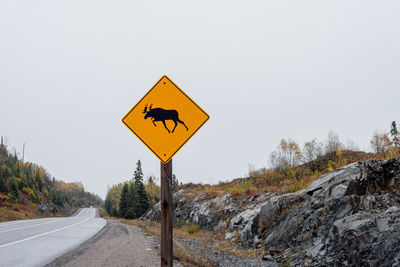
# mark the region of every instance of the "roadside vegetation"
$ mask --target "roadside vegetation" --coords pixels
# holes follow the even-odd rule
[[[29,162],[23,162],[18,158],[16,153],[12,154],[8,151],[7,146],[4,144],[3,137],[1,137],[0,150],[0,221],[4,221],[20,219],[37,218],[44,215],[48,216],[57,215],[66,215],[76,208],[92,205],[95,206],[102,206],[102,199],[96,195],[85,191],[82,183],[77,182],[73,183],[67,183],[57,180],[53,177],[42,167],[36,164]]]

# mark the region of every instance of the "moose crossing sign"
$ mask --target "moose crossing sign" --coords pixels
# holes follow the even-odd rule
[[[168,163],[177,152],[201,127],[209,118],[208,114],[204,111],[175,84],[167,77],[167,76],[163,76],[147,93],[128,113],[122,120],[125,125],[160,159],[163,163]]]

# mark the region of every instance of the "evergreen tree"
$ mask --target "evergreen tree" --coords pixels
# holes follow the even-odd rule
[[[135,194],[137,203],[136,214],[136,218],[138,218],[144,214],[149,208],[150,207],[149,202],[149,197],[147,192],[146,191],[143,183],[139,183],[136,189],[136,194]]]
[[[39,171],[38,170],[35,174],[35,181],[37,185],[39,191],[42,192],[43,188],[43,183],[40,177]]]
[[[149,197],[145,189],[143,182],[143,172],[141,166],[141,162],[142,161],[138,160],[136,168],[134,172],[134,180],[133,201],[133,209],[134,217],[137,218],[139,217],[149,209]]]
[[[118,211],[116,207],[115,206],[112,210],[111,215],[115,217],[118,217]]]
[[[10,196],[12,200],[16,202],[20,202],[20,194],[18,188],[18,186],[15,179],[14,178],[11,180],[10,191],[9,189],[10,193]]]
[[[125,183],[122,190],[119,206],[119,216],[125,218],[128,216],[128,211],[130,207],[129,198],[129,190],[128,183]]]
[[[172,192],[176,192],[178,188],[179,184],[178,179],[177,179],[175,174],[173,174],[172,177]]]
[[[143,174],[141,165],[141,161],[139,160],[138,159],[136,166],[136,168],[134,172],[134,180],[135,184],[138,184],[139,182],[143,182]]]
[[[109,194],[107,194],[105,202],[105,209],[108,214],[112,215],[112,203],[110,199]]]
[[[0,160],[6,159],[5,158],[8,156],[8,152],[6,146],[3,142],[3,137],[1,137],[0,150]]]
[[[390,133],[392,137],[392,141],[394,145],[396,148],[400,146],[400,141],[399,134],[396,123],[394,120],[391,124],[391,128]]]
[[[135,184],[131,182],[129,188],[128,199],[129,197],[129,207],[128,209],[126,218],[127,218],[131,219],[136,218],[137,205],[137,201],[135,197]]]
[[[4,193],[8,193],[7,182],[9,175],[8,169],[6,165],[1,163],[1,160],[0,163],[0,192]]]
[[[7,193],[6,178],[2,175],[0,173],[0,192],[3,193]]]

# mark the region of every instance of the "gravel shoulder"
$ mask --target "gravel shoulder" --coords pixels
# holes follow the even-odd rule
[[[158,238],[147,236],[143,230],[136,226],[124,224],[113,220],[107,220],[107,225],[98,233],[75,249],[57,258],[46,266],[50,267],[61,266],[83,266],[87,267],[96,266],[139,266],[148,267],[160,265],[160,258],[157,253],[156,248],[159,243]]]
[[[234,266],[257,267],[275,267],[278,265],[272,261],[265,261],[259,258],[240,258],[233,255],[229,253],[223,252],[215,249],[209,244],[203,243],[193,239],[185,238],[181,237],[177,237],[174,241],[184,246],[187,250],[191,252],[192,256],[203,266],[209,266],[230,267]]]
[[[151,267],[160,265],[160,257],[157,251],[160,245],[160,241],[158,237],[149,235],[140,227],[133,225],[125,224],[115,220],[107,220],[107,225],[97,234],[73,250],[57,258],[52,262],[45,266],[49,267],[68,266],[83,266],[87,267],[98,266],[136,266]],[[273,262],[264,261],[260,259],[244,259],[233,256],[232,254],[226,253],[213,249],[211,245],[188,238],[179,237],[175,237],[175,242],[184,247],[186,251],[190,253],[197,264],[193,263],[187,265],[194,266],[198,265],[205,266],[221,266],[225,267],[238,266],[263,266],[270,267],[277,265]],[[174,266],[182,266],[180,262],[174,261]]]

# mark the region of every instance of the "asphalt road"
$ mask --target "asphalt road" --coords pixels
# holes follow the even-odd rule
[[[15,221],[0,223],[0,266],[42,266],[79,245],[102,229],[106,224],[106,220],[100,218],[96,218],[96,208],[84,208],[79,213],[72,217],[62,217]]]

